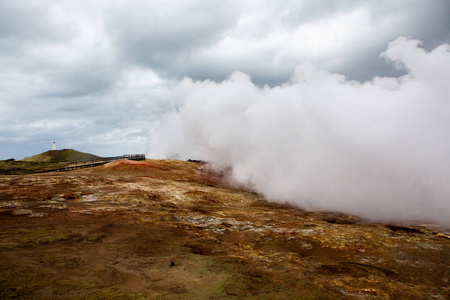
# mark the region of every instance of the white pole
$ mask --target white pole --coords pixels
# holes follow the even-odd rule
[[[53,142],[52,150],[56,150],[56,144],[57,143]]]

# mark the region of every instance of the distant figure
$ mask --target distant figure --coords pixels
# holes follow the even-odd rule
[[[56,150],[56,144],[57,143],[53,142],[52,150]]]

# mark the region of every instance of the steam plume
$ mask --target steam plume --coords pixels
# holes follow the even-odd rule
[[[163,158],[176,154],[181,158],[194,158],[208,160],[224,166],[232,166],[232,178],[240,183],[251,185],[272,201],[290,203],[306,209],[338,211],[355,214],[378,221],[432,221],[446,225],[450,223],[450,44],[441,45],[429,53],[420,47],[420,41],[401,38],[391,42],[382,57],[409,72],[401,78],[373,78],[370,82],[360,83],[347,80],[344,76],[319,70],[312,65],[306,64],[298,66],[290,81],[280,86],[260,88],[254,85],[246,74],[236,72],[223,82],[183,80],[176,91],[179,111],[166,115],[159,129],[149,137],[150,156]]]

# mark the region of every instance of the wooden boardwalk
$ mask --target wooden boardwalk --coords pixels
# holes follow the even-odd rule
[[[70,171],[72,170],[85,168],[98,166],[101,165],[117,160],[122,159],[134,160],[136,161],[145,160],[145,154],[127,154],[125,155],[112,157],[108,157],[94,160],[82,161],[74,163],[67,163],[66,166],[61,168],[35,172],[38,173],[55,172]]]

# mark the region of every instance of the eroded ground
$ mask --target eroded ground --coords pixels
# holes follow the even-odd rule
[[[270,204],[255,193],[227,188],[213,176],[200,170],[205,165],[193,162],[147,160],[143,162],[118,161],[101,167],[69,172],[13,176],[0,176],[0,298],[76,298],[107,299],[111,298],[194,299],[248,298],[253,299],[450,299],[450,236],[431,227],[409,227],[364,223],[356,217],[340,214],[307,212],[286,206]]]

